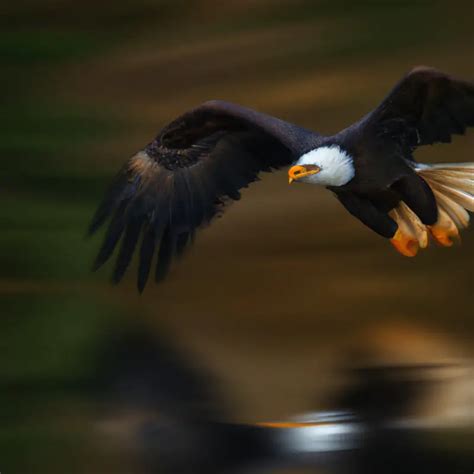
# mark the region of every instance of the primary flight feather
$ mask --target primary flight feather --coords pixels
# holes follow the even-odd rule
[[[451,141],[452,134],[463,134],[467,127],[474,126],[474,83],[457,79],[431,68],[417,67],[400,81],[379,106],[356,123],[332,136],[325,136],[248,108],[222,101],[209,101],[179,117],[164,128],[154,140],[127,162],[116,178],[89,226],[92,234],[109,220],[104,240],[96,259],[95,269],[105,263],[121,243],[112,277],[115,282],[121,281],[137,246],[139,250],[138,289],[143,291],[155,257],[155,278],[158,282],[165,276],[174,257],[180,254],[192,240],[197,229],[206,224],[223,209],[227,201],[240,199],[239,190],[258,179],[259,173],[289,166],[289,181],[319,184],[331,190],[348,211],[381,236],[388,238],[399,252],[407,256],[415,256],[419,248],[427,247],[430,236],[443,245],[449,246],[469,221],[468,211],[474,211],[474,163],[435,165],[417,164],[412,154],[418,146]]]

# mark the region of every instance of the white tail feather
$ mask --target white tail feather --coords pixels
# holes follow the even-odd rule
[[[443,194],[449,197],[469,211],[474,212],[474,195],[470,193],[453,187],[448,185],[442,184],[436,181],[431,180],[424,178],[428,183],[432,189],[436,189]]]
[[[474,163],[462,163],[460,164],[450,164],[422,165],[416,168],[417,173],[429,184],[437,196],[437,200],[440,195],[445,197],[462,207],[474,213]]]
[[[474,177],[472,179],[457,177],[444,173],[440,177],[436,174],[425,175],[424,178],[435,182],[441,185],[448,186],[451,188],[463,191],[470,193],[473,187]]]
[[[470,217],[468,213],[463,206],[459,204],[449,197],[443,194],[439,191],[434,189],[433,191],[439,206],[445,210],[455,221],[458,227],[463,228],[467,228],[469,224]]]
[[[432,226],[425,226],[412,210],[403,201],[390,214],[399,226],[399,231],[423,249],[427,246],[429,233],[439,243],[446,246],[452,245],[452,240],[458,238],[460,230],[468,227],[470,218],[468,211],[474,212],[474,163],[462,163],[458,164],[443,164],[429,165],[421,164],[416,166],[415,170],[427,183],[433,191],[438,205],[438,221]]]
[[[474,163],[470,162],[463,163],[449,163],[431,164],[417,163],[415,167],[416,171],[424,171],[443,170],[465,171],[474,172]]]

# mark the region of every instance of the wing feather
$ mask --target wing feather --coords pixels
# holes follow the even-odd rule
[[[374,126],[380,135],[389,136],[408,148],[412,150],[421,145],[426,145],[440,142],[449,143],[453,134],[465,134],[466,128],[474,126],[474,83],[458,79],[432,68],[422,66],[414,69],[399,82],[379,106],[366,118],[365,125]]]
[[[137,285],[140,292],[142,292],[148,279],[157,242],[158,241],[155,229],[150,223],[147,223],[144,231],[140,249]]]
[[[278,119],[226,102],[212,101],[185,114],[172,122],[142,151],[133,156],[117,176],[93,218],[89,229],[92,234],[109,221],[109,225],[93,268],[99,268],[109,259],[121,240],[112,280],[116,283],[122,279],[132,259],[135,249],[139,246],[138,283],[139,292],[144,289],[150,272],[153,257],[156,251],[155,281],[160,281],[166,276],[174,257],[181,255],[189,243],[193,241],[196,230],[210,222],[213,217],[221,213],[228,202],[240,199],[240,190],[259,179],[259,172],[273,170],[292,163],[309,143],[314,143],[318,135]]]

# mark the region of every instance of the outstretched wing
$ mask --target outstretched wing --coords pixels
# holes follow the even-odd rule
[[[409,153],[419,146],[441,142],[449,143],[453,134],[464,134],[467,127],[474,126],[474,83],[454,78],[435,69],[421,66],[414,69],[399,82],[384,100],[367,118],[366,124],[375,127],[376,132],[380,135],[391,138],[397,142]]]
[[[94,232],[110,219],[104,240],[95,262],[96,269],[110,258],[120,239],[121,243],[113,275],[113,282],[119,282],[126,271],[136,247],[140,247],[139,254],[138,289],[142,291],[148,278],[155,251],[157,251],[155,278],[158,282],[165,276],[173,257],[180,254],[192,239],[197,228],[210,222],[212,218],[222,210],[227,201],[240,199],[239,190],[257,179],[259,172],[272,170],[290,164],[302,151],[310,139],[314,140],[315,134],[291,124],[237,105],[219,101],[210,101],[181,116],[165,127],[154,141],[127,162],[115,180],[96,213],[90,226],[90,233]]]

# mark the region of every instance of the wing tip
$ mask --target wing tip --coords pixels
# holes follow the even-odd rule
[[[97,256],[93,263],[91,267],[91,271],[94,272],[98,271],[101,267],[103,264],[103,262],[99,262],[97,258]]]
[[[137,283],[137,288],[139,295],[142,295],[146,286],[147,280],[146,280],[142,282],[139,279]]]
[[[86,234],[85,232],[86,237],[89,237],[93,235],[102,227],[106,220],[107,219],[102,216],[99,212],[100,208],[99,208],[94,215],[91,220],[88,226],[87,225]]]

